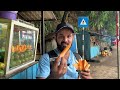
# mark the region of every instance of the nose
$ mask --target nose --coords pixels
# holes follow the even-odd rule
[[[67,40],[67,37],[64,37],[63,41],[66,42],[67,42],[68,38]]]

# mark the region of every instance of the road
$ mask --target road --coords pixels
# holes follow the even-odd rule
[[[118,79],[118,74],[117,59],[117,46],[115,46],[113,47],[112,56],[107,57],[103,58],[106,59],[102,62],[88,62],[91,64],[90,71],[91,69],[91,74],[94,79]],[[119,47],[119,51],[120,53],[120,49]],[[119,54],[119,58],[120,60],[120,56]],[[120,48],[120,43],[119,46]]]

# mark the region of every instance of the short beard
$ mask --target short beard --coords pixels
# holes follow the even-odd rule
[[[57,47],[59,51],[60,49],[61,53],[65,48],[67,46],[60,45],[59,46],[57,42]]]

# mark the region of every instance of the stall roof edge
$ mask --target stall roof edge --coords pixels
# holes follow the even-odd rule
[[[89,32],[91,31],[87,32],[92,36],[96,36],[97,35],[107,37],[111,37],[109,35],[105,35],[95,32]]]
[[[24,20],[27,21],[41,21],[41,11],[18,11],[18,16],[19,18]],[[51,21],[57,20],[55,14],[54,15],[53,11],[43,11],[44,13],[44,20],[46,21],[50,21],[53,20]]]

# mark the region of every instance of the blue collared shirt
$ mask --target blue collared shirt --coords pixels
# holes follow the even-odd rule
[[[40,58],[39,63],[38,69],[37,72],[37,77],[47,78],[50,74],[50,59],[48,54],[46,53],[47,54],[42,54],[44,55]],[[67,59],[67,64],[69,64],[69,66],[67,66],[67,72],[61,77],[59,78],[62,79],[78,79],[78,72],[77,72],[75,67],[72,65],[76,63],[76,58],[71,50],[70,49],[70,54],[68,60]],[[59,52],[56,48],[54,51],[58,54],[59,54]]]

